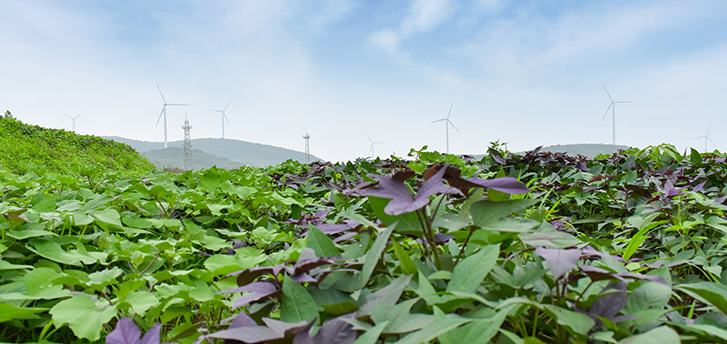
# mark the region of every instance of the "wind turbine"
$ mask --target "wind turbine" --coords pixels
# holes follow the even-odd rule
[[[453,101],[450,107],[447,117],[439,120],[431,121],[430,123],[445,121],[446,141],[446,152],[448,155],[449,151],[449,131],[448,129],[450,125],[459,133],[461,133],[454,125],[449,119],[451,115],[452,108],[454,103],[454,101]]]
[[[79,113],[79,114],[74,117],[69,115],[65,113],[61,113],[68,117],[72,119],[72,128],[73,132],[76,132],[76,121],[75,123],[76,118],[78,118],[81,114],[85,112],[85,110],[84,110]]]
[[[708,150],[708,142],[711,142],[715,147],[716,145],[708,136],[708,134],[712,124],[712,122],[711,121],[705,134],[705,135],[700,136],[692,138],[693,139],[704,138],[705,145],[704,152],[706,153]]]
[[[222,139],[226,138],[225,137],[225,121],[226,119],[229,126],[230,124],[230,123],[225,113],[225,111],[230,104],[232,100],[232,98],[228,103],[223,110],[215,110],[211,109],[209,110],[215,112],[219,112],[221,113],[222,129]]]
[[[610,95],[610,94],[606,88],[605,84],[602,83],[603,86],[611,102],[610,103],[602,119],[602,122],[605,118],[609,110],[612,110],[612,140],[614,145],[616,144],[615,135],[616,126],[615,125],[615,104],[618,103],[633,103],[630,101],[614,101]]]
[[[374,150],[374,146],[377,144],[385,143],[383,141],[379,142],[374,142],[366,133],[366,136],[371,143],[370,149],[369,151],[371,155],[371,159],[374,159],[375,157]]]
[[[157,82],[156,85],[158,89],[163,100],[163,107],[157,122],[155,126],[159,124],[159,122],[163,115],[164,121],[164,148],[166,149],[168,145],[167,142],[167,126],[166,107],[169,106],[187,106],[190,104],[173,104],[167,103],[159,86]]]

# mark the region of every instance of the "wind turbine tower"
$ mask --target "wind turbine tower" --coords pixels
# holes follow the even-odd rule
[[[715,147],[716,145],[708,136],[708,134],[712,124],[712,122],[711,121],[705,134],[705,135],[700,136],[692,138],[693,139],[704,138],[704,142],[705,146],[704,151],[705,153],[708,152],[708,142],[711,142]]]
[[[230,104],[232,100],[232,98],[228,103],[223,110],[216,110],[210,109],[210,111],[217,112],[221,113],[222,135],[222,139],[225,139],[225,122],[226,120],[229,126],[230,124],[230,123],[225,113],[225,112],[227,108]]]
[[[84,110],[79,113],[79,114],[74,117],[69,115],[65,113],[61,113],[68,117],[72,119],[72,128],[73,132],[76,132],[76,120],[81,114],[85,112],[85,110]]]
[[[378,144],[384,143],[383,141],[381,142],[374,142],[366,133],[366,136],[370,142],[371,144],[369,152],[372,160],[375,159],[374,148],[375,145]]]
[[[614,101],[610,95],[605,85],[606,84],[602,84],[610,100],[610,103],[602,119],[602,121],[604,120],[607,115],[609,110],[612,110],[612,142],[615,146],[616,142],[616,137],[615,130],[616,132],[615,119],[615,104],[620,103],[632,103],[632,101]]]
[[[189,122],[185,115],[184,125],[182,127],[184,130],[184,142],[183,146],[184,152],[184,169],[189,170],[193,169],[192,151],[192,147],[190,131],[192,127]]]
[[[305,141],[305,149],[306,163],[310,163],[310,155],[309,142],[310,136],[308,132],[306,130],[306,133],[302,136]]]
[[[164,146],[165,150],[168,146],[167,139],[167,123],[166,110],[167,106],[187,106],[190,104],[175,104],[167,103],[159,86],[157,82],[156,85],[158,89],[163,100],[163,107],[157,122],[155,126],[158,125],[162,117],[164,118]]]
[[[451,115],[452,108],[454,103],[454,101],[453,101],[450,107],[447,117],[437,120],[429,122],[432,123],[444,121],[445,121],[446,143],[446,153],[449,154],[449,129],[448,131],[450,124],[459,134],[460,132],[449,119]]]

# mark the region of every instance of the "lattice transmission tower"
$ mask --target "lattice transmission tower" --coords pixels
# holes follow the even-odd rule
[[[303,136],[303,137],[305,141],[305,149],[306,163],[310,163],[310,153],[309,142],[310,136],[307,131],[306,132]]]
[[[184,124],[182,127],[184,130],[184,142],[183,146],[184,152],[184,170],[190,170],[194,168],[193,164],[192,155],[192,146],[190,134],[190,129],[193,127],[189,123],[188,119],[186,117]]]

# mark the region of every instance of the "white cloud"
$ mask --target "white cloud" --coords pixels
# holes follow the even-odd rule
[[[422,32],[430,31],[448,19],[450,19],[454,12],[454,5],[452,1],[448,0],[414,0],[407,16],[402,20],[400,34],[405,37]]]
[[[368,40],[373,44],[388,54],[393,56],[397,54],[398,52],[399,36],[394,32],[390,30],[382,30],[369,35]]]

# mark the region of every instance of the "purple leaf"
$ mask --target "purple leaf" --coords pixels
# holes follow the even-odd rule
[[[206,337],[214,338],[234,340],[240,341],[244,343],[264,343],[283,339],[287,337],[291,338],[296,334],[309,328],[313,322],[304,321],[296,323],[287,323],[263,317],[263,321],[267,326],[260,326],[238,327],[221,331],[209,335]]]
[[[271,282],[255,282],[250,284],[239,287],[218,292],[217,294],[229,293],[244,292],[256,292],[260,293],[267,292],[272,290],[276,290],[278,288]]]
[[[305,273],[301,273],[290,276],[292,280],[300,284],[301,283],[313,283],[318,282],[318,280]]]
[[[246,294],[239,297],[234,301],[233,308],[235,309],[239,307],[249,305],[250,303],[281,293],[278,289],[274,284],[267,282],[256,282],[249,285],[234,289],[247,289],[238,291],[245,292],[251,292],[250,294]]]
[[[356,340],[356,331],[352,329],[352,325],[342,319],[345,318],[352,318],[354,313],[350,313],[327,321],[323,324],[317,334],[313,338],[313,342],[317,344],[353,344]]]
[[[598,316],[609,319],[613,318],[626,304],[627,298],[626,283],[621,281],[609,284],[601,292],[602,296],[593,302],[589,311],[590,315]],[[610,291],[612,289],[618,290],[616,292]]]
[[[140,344],[159,344],[160,342],[160,336],[161,324],[159,323],[155,323],[146,333],[141,340]]]
[[[257,324],[247,313],[243,312],[236,316],[235,318],[229,326],[228,329],[240,327],[250,327],[257,326]]]
[[[301,261],[300,260],[295,264],[293,274],[305,273],[319,266],[335,264],[336,261],[345,260],[345,258],[339,257],[321,257],[323,258],[308,259]]]
[[[352,220],[345,220],[341,223],[337,224],[328,224],[326,223],[318,225],[316,227],[326,234],[335,234],[347,231],[361,226],[361,224],[356,221]]]
[[[284,268],[283,264],[271,267],[259,267],[237,271],[229,274],[225,277],[231,277],[238,276],[237,280],[237,284],[241,286],[246,285],[253,282],[257,277],[264,275],[270,275],[277,276]]]
[[[509,194],[521,194],[531,192],[531,190],[524,184],[516,179],[512,177],[502,177],[498,178],[489,180],[477,178],[472,178],[468,179],[468,181],[479,186],[485,187]]]
[[[418,192],[416,197],[413,197],[409,189],[404,182],[405,179],[413,175],[413,171],[409,171],[399,172],[392,177],[371,174],[367,176],[378,181],[378,184],[363,184],[353,190],[359,194],[365,196],[372,196],[391,199],[383,211],[387,214],[392,216],[404,214],[415,211],[424,207],[429,203],[429,197],[436,194],[445,193],[461,193],[455,188],[442,183],[442,178],[447,168],[446,165],[425,182]]]
[[[126,317],[121,317],[117,324],[115,329],[110,333],[106,336],[105,340],[107,344],[140,344],[141,333],[136,324],[130,319]],[[156,343],[159,343],[158,336],[158,329],[157,331],[157,339]]]
[[[540,247],[535,250],[536,254],[544,259],[548,265],[555,279],[557,280],[570,271],[577,265],[582,253],[580,249],[555,249]]]

